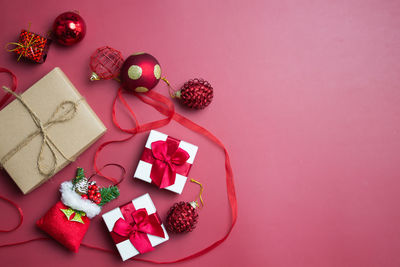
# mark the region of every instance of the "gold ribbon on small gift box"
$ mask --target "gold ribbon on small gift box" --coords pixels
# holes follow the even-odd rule
[[[46,38],[34,33],[30,32],[29,27],[30,29],[30,23],[28,26],[28,30],[22,30],[20,35],[19,42],[11,42],[7,43],[5,47],[6,51],[10,52],[14,52],[19,55],[17,61],[24,57],[38,63],[43,63],[46,58],[42,56],[46,49],[46,45],[49,45],[50,41]],[[17,46],[14,48],[7,48],[12,45]]]

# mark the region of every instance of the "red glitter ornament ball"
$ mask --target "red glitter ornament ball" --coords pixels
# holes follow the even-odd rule
[[[123,63],[123,58],[121,52],[110,47],[106,46],[97,49],[92,55],[90,59],[90,67],[93,73],[89,79],[93,81],[95,80],[106,79],[104,80],[116,78],[119,74]]]
[[[54,39],[59,43],[66,46],[70,46],[81,41],[84,37],[86,33],[86,26],[85,22],[82,17],[78,14],[74,12],[65,12],[58,16],[55,20],[53,24],[53,29],[52,31]]]
[[[180,91],[176,92],[175,96],[180,99],[180,102],[190,108],[203,109],[208,106],[211,102],[213,98],[213,89],[209,82],[202,79],[195,78],[188,81],[183,85]]]
[[[198,221],[198,215],[196,207],[196,202],[180,202],[174,204],[169,211],[167,217],[166,222],[166,226],[169,231],[175,233],[182,233],[191,232],[195,227]]]
[[[155,87],[158,83],[161,77],[161,69],[159,63],[156,58],[149,54],[145,53],[140,53],[129,56],[125,61],[121,69],[121,74],[120,72],[122,86],[126,89],[131,91],[140,92],[146,92],[150,90]]]

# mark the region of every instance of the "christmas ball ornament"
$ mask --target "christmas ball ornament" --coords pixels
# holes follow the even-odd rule
[[[203,109],[208,106],[211,102],[213,98],[213,89],[209,82],[202,79],[195,78],[188,81],[184,84],[180,90],[175,93],[174,97],[179,98],[180,102],[190,108],[199,109]]]
[[[184,233],[191,232],[195,227],[198,221],[197,205],[195,201],[191,202],[183,202],[175,203],[171,208],[168,213],[167,217],[166,222],[167,229],[171,232],[176,233]]]
[[[119,75],[123,62],[123,58],[121,52],[105,45],[104,47],[98,48],[92,55],[90,59],[90,67],[92,71],[92,74],[90,78],[91,81],[103,79],[108,80],[106,79],[111,79],[115,78]]]
[[[131,91],[140,92],[146,92],[150,90],[155,87],[158,83],[161,77],[161,69],[159,63],[156,58],[149,54],[145,53],[140,53],[129,56],[124,62],[120,73],[122,86],[126,89]]]
[[[86,26],[85,22],[82,17],[78,14],[74,12],[65,12],[58,16],[55,20],[53,24],[53,31],[52,29],[54,39],[59,43],[66,46],[70,46],[79,42],[83,39],[86,33]]]
[[[167,214],[166,223],[167,230],[173,233],[184,233],[191,232],[195,227],[198,221],[198,200],[190,202],[183,202],[175,203],[170,209]],[[200,187],[199,200],[203,208],[204,204],[202,194],[204,189],[202,184],[194,179],[190,179],[190,181],[199,185]]]

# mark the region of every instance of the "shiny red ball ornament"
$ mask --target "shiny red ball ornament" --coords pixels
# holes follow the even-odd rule
[[[58,16],[55,20],[53,24],[53,29],[52,31],[54,40],[61,44],[66,46],[70,46],[79,42],[83,39],[86,33],[86,26],[85,22],[82,17],[78,14],[74,12],[65,12]]]
[[[197,205],[195,201],[191,202],[183,202],[175,203],[171,208],[168,213],[166,221],[166,226],[168,231],[175,233],[184,233],[191,232],[195,227],[198,221]]]
[[[213,89],[209,82],[202,79],[195,78],[188,81],[184,84],[180,90],[175,93],[175,97],[177,97],[180,101],[183,104],[190,108],[199,109],[203,109],[208,106],[211,102],[213,98]]]
[[[106,79],[104,80],[116,78],[119,74],[123,63],[123,58],[121,52],[110,47],[106,46],[97,49],[92,55],[90,59],[90,67],[93,73],[89,79],[93,81],[95,80]]]
[[[131,91],[140,92],[146,92],[154,88],[158,83],[161,77],[161,69],[159,63],[156,58],[149,54],[145,53],[140,53],[129,56],[125,61],[121,69],[120,75],[122,86],[126,89]]]

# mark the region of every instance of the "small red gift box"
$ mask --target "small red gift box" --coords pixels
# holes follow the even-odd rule
[[[198,147],[189,143],[172,137],[157,131],[151,130],[141,157],[133,177],[153,184],[160,188],[166,189],[176,193],[181,194],[187,180],[188,175],[197,153]]]
[[[103,219],[120,254],[123,261],[124,261],[136,255],[151,251],[158,245],[168,240],[169,237],[163,225],[149,194],[145,194],[127,203],[102,215]]]
[[[15,49],[9,50],[14,52],[19,55],[18,60],[22,57],[28,60],[38,63],[44,63],[47,57],[49,47],[51,40],[26,30],[22,30],[19,39],[18,43],[9,43],[17,46]]]

